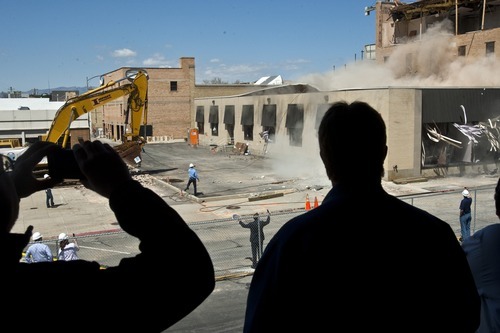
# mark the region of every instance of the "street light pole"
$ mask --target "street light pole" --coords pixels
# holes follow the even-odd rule
[[[91,117],[92,112],[90,112],[87,117],[88,117],[89,136],[89,139],[91,139],[92,132],[91,129],[92,126],[91,125],[92,122]],[[93,79],[98,77],[102,77],[102,75],[96,75],[89,78],[87,75],[86,80],[86,91],[89,91],[89,81]]]
[[[97,75],[90,77],[91,78],[87,77],[86,78],[86,88],[88,92],[89,89],[89,81],[93,79],[98,77],[102,77],[102,75]]]

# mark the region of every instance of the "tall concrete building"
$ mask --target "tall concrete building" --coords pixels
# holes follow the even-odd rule
[[[500,0],[424,0],[410,3],[403,3],[399,1],[378,1],[372,9],[376,11],[376,56],[377,62],[382,63],[387,61],[389,57],[403,45],[421,40],[424,35],[439,25],[447,29],[447,45],[441,44],[442,48],[449,47],[453,49],[453,58],[462,58],[464,62],[476,61],[480,57],[490,56],[500,59],[500,53],[498,49],[500,45]],[[406,55],[406,63],[402,74],[409,74],[427,69],[419,67],[418,57],[409,50]]]

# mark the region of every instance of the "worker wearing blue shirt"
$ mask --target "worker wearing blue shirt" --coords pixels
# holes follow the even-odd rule
[[[28,263],[49,262],[53,260],[53,255],[48,245],[42,242],[42,236],[40,232],[35,232],[32,237],[34,243],[30,246],[26,252],[25,257],[25,261]]]
[[[197,183],[199,180],[198,174],[194,164],[192,163],[190,163],[188,171],[188,178],[189,176],[188,182],[186,186],[185,191],[187,191],[188,190],[190,185],[193,184],[194,190],[194,196],[197,196]]]
[[[462,193],[463,197],[460,203],[459,210],[459,215],[461,230],[461,236],[460,240],[463,241],[469,237],[470,237],[470,233],[471,215],[471,209],[472,199],[468,190],[464,189]]]

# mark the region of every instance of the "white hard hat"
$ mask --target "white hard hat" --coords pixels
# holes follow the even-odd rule
[[[65,240],[70,238],[64,233],[60,233],[58,237],[59,242],[60,241]]]
[[[41,238],[42,238],[42,236],[40,232],[36,232],[34,233],[33,233],[32,237],[33,241],[35,241]]]
[[[469,191],[467,190],[463,190],[462,195],[466,197],[469,197],[470,195]]]
[[[194,167],[194,165],[195,164],[191,163],[189,165],[190,168]]]
[[[46,179],[50,177],[48,174],[44,174],[44,179]]]

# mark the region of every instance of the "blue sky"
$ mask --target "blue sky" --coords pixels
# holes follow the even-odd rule
[[[286,80],[298,80],[306,75],[327,73],[361,58],[364,45],[375,43],[375,12],[368,16],[364,16],[364,7],[374,5],[375,1],[353,0],[293,1],[261,0],[247,1],[225,0],[184,1],[150,0],[135,1],[55,0],[48,1],[21,0],[17,1],[3,1],[0,28],[2,35],[0,46],[0,91],[42,89],[85,85],[88,78],[126,66],[141,67],[179,67],[179,57],[194,57],[196,66],[196,83],[218,78],[226,82],[252,82],[263,76],[280,75]],[[99,81],[97,77],[88,83],[96,87]]]

